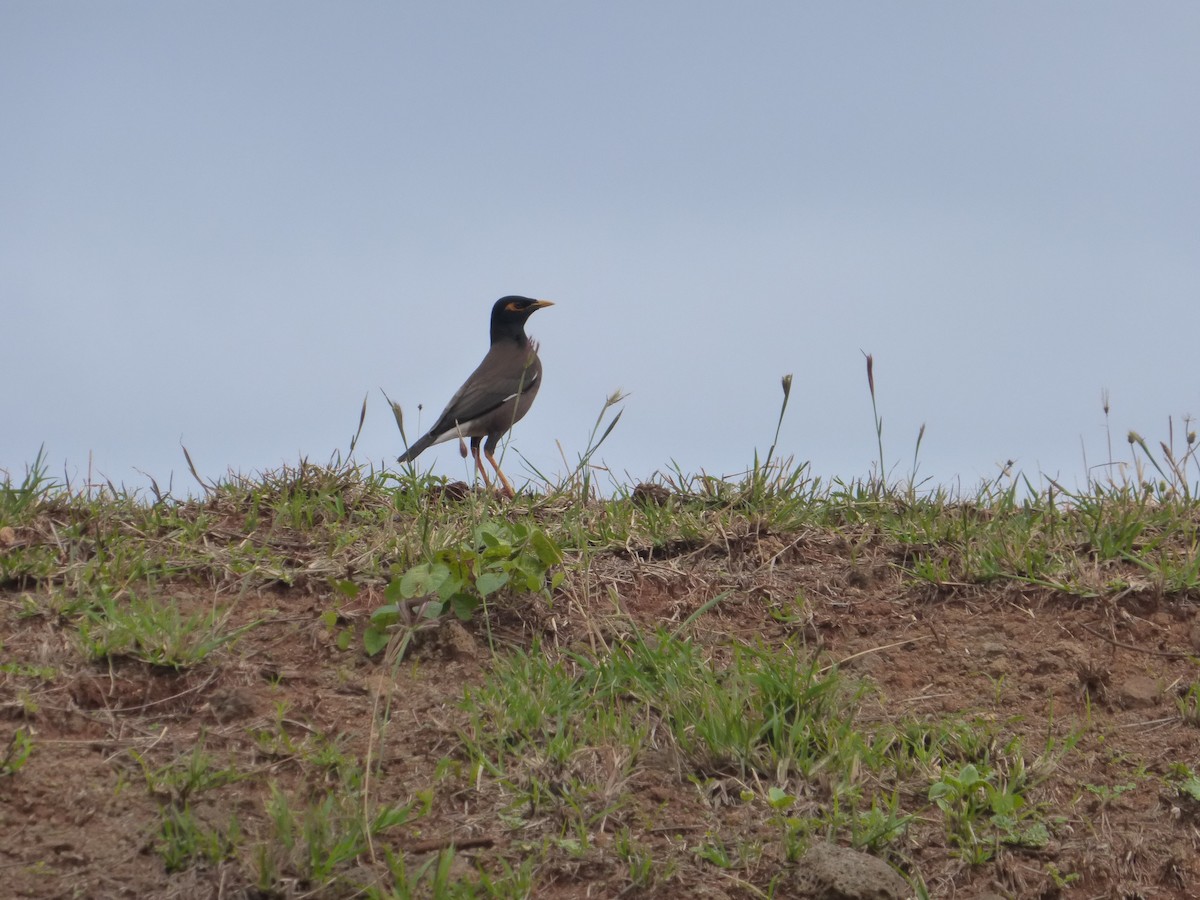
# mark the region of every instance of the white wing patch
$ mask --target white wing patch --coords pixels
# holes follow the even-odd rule
[[[522,385],[522,386],[518,392],[506,396],[502,402],[506,402],[518,398],[521,393],[528,392],[537,382],[541,374],[535,372],[533,376],[528,383]]]

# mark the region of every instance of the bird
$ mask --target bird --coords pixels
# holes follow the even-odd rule
[[[550,301],[512,295],[501,298],[494,303],[490,317],[490,348],[480,364],[453,396],[431,429],[410,446],[397,460],[402,463],[410,462],[432,445],[457,438],[470,438],[470,452],[488,490],[492,485],[480,457],[480,448],[494,470],[507,496],[514,496],[513,488],[494,457],[494,452],[502,436],[528,412],[541,385],[542,367],[537,351],[537,344],[529,339],[524,330],[526,321],[536,310],[555,305]]]

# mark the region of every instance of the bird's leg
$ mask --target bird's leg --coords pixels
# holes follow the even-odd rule
[[[500,468],[491,450],[485,448],[485,454],[495,471],[498,478],[503,486],[502,493],[509,498],[515,497],[515,493],[511,484]]]
[[[471,442],[471,453],[473,457],[479,473],[487,489],[491,490],[491,483],[484,466],[480,454],[480,438],[473,438]]]

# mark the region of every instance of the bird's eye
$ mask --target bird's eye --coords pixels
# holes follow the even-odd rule
[[[511,302],[506,306],[506,310],[510,312],[519,312],[520,310],[519,305],[515,302]]]

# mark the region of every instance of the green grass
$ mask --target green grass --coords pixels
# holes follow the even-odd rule
[[[1005,736],[983,721],[900,719],[881,724],[858,719],[858,706],[868,686],[854,683],[796,647],[735,646],[723,663],[690,641],[660,632],[619,642],[600,657],[549,658],[540,646],[499,659],[486,686],[466,694],[470,725],[463,735],[477,783],[489,778],[510,796],[510,809],[525,816],[550,814],[563,819],[565,830],[586,833],[596,821],[631,801],[626,783],[648,754],[669,754],[702,793],[730,778],[742,786],[737,800],[757,810],[779,832],[788,859],[796,859],[812,839],[839,840],[884,855],[917,819],[943,817],[950,843],[964,860],[976,865],[987,862],[1001,844],[1042,847],[1051,835],[1043,811],[1026,798],[1070,749],[1048,743],[1029,759],[1019,737]],[[725,868],[736,868],[728,849],[712,843],[700,853]]]
[[[259,624],[251,623],[235,628],[228,628],[229,611],[211,609],[187,614],[181,611],[179,599],[170,595],[157,599],[130,592],[123,597],[103,596],[96,598],[78,622],[79,643],[84,653],[93,660],[130,658],[156,666],[181,669],[198,664],[216,651],[233,644],[239,636]]]
[[[0,759],[0,777],[15,775],[26,765],[32,752],[33,743],[26,729],[20,728],[14,730]]]

